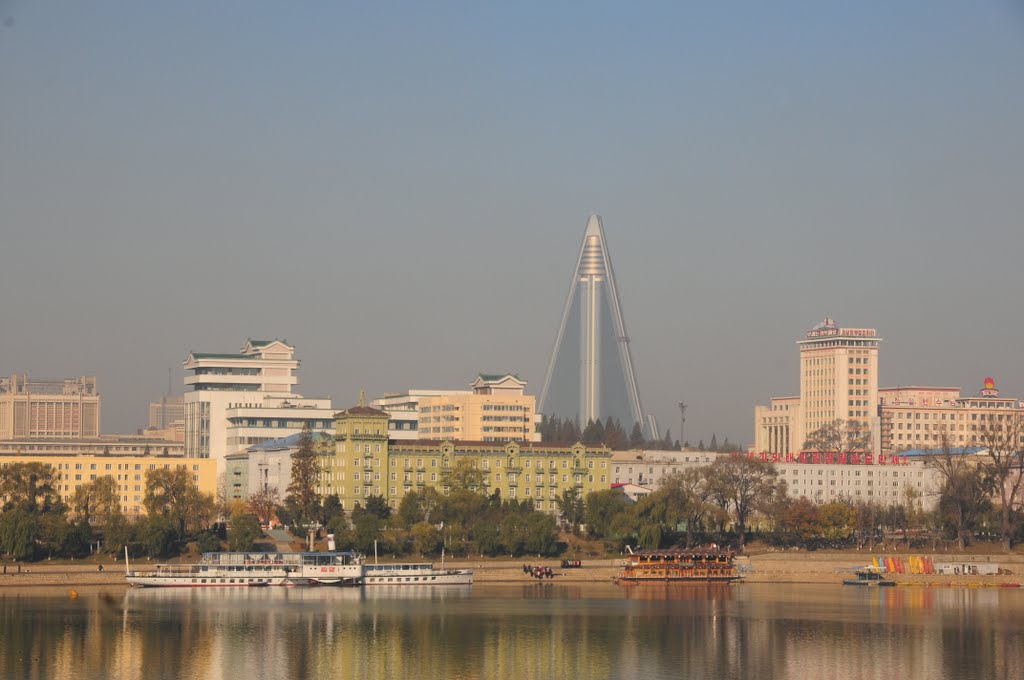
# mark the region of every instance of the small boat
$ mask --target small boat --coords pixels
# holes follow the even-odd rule
[[[197,564],[159,564],[152,570],[143,571],[133,570],[126,564],[126,579],[132,586],[147,587],[235,587],[336,585],[341,586],[358,586],[362,584],[363,574],[362,556],[351,552],[224,552],[220,553],[204,553]]]
[[[616,584],[689,582],[702,583],[727,583],[741,578],[734,562],[735,554],[731,551],[724,551],[716,548],[685,550],[681,549],[640,551],[634,552],[628,548],[629,552],[622,572],[614,578]]]
[[[858,568],[854,570],[855,579],[844,579],[843,584],[853,586],[880,586],[884,587],[897,585],[895,581],[885,579],[881,567],[869,566]]]

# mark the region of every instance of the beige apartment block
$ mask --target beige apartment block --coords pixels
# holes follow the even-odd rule
[[[95,376],[56,380],[30,379],[26,374],[0,378],[0,439],[68,439],[97,437],[100,433],[100,396],[97,391]]]
[[[524,394],[526,382],[511,374],[480,374],[472,384],[472,391],[454,392],[421,397],[418,404],[419,414],[418,437],[423,438],[492,442],[515,441],[539,441],[535,425],[535,396]]]
[[[70,504],[78,487],[104,476],[115,479],[121,499],[121,512],[130,517],[146,514],[143,503],[147,472],[158,469],[186,469],[191,473],[193,481],[202,493],[214,494],[216,490],[216,460],[187,458],[181,455],[146,455],[37,453],[0,453],[0,468],[15,463],[42,463],[54,470],[54,485],[62,500]]]

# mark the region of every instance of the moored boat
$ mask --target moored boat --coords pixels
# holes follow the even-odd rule
[[[357,586],[362,584],[363,568],[361,555],[350,552],[226,552],[222,553],[204,553],[197,564],[159,564],[152,570],[143,571],[126,569],[126,579],[132,586],[147,587],[221,587],[331,585]]]
[[[623,570],[614,579],[617,584],[683,582],[710,583],[727,583],[741,578],[734,562],[734,552],[715,549],[672,549],[631,552],[627,557]]]
[[[855,579],[844,579],[843,584],[853,586],[896,586],[895,581],[884,578],[883,573],[880,568],[869,566],[854,569]]]
[[[363,565],[364,572],[363,583],[367,586],[405,586],[428,585],[472,585],[473,571],[469,569],[455,569],[435,568],[433,563],[393,563],[375,564],[368,563]]]

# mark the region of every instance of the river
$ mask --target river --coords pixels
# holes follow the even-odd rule
[[[317,678],[401,680],[538,679],[812,679],[844,680],[918,678],[931,680],[1024,679],[1024,590],[999,588],[855,588],[832,585],[637,586],[528,584],[522,585],[392,589],[282,588],[232,589],[158,589],[82,588],[73,600],[67,590],[13,589],[0,590],[0,672],[3,678],[62,679],[275,680]]]

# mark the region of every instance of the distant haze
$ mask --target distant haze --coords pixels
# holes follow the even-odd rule
[[[44,377],[98,375],[105,432],[130,431],[146,423],[146,404],[165,392],[169,366],[181,392],[181,362],[188,351],[237,351],[247,338],[283,338],[297,346],[303,395],[331,395],[339,408],[356,403],[361,387],[370,395],[419,387],[465,388],[479,371],[518,373],[538,394],[589,210],[601,213],[621,295],[643,404],[678,438],[680,399],[688,403],[686,439],[752,441],[753,405],[798,391],[796,339],[826,314],[845,326],[877,328],[882,338],[880,385],[953,385],[973,394],[990,374],[1005,395],[1024,396],[1024,320],[1018,315],[1024,206],[1024,9],[1009,0],[859,3],[602,4],[498,3],[113,3],[0,3],[0,371]]]

